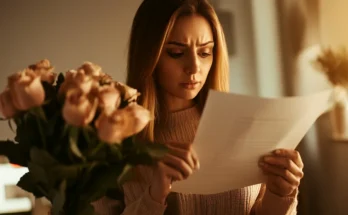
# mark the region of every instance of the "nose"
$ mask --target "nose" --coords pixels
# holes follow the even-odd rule
[[[185,73],[189,75],[195,74],[199,72],[200,70],[200,61],[199,56],[195,53],[193,53],[187,60],[187,61],[185,69]]]

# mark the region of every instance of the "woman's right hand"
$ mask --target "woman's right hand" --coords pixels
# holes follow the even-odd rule
[[[155,170],[152,182],[150,189],[150,194],[153,199],[161,204],[165,204],[166,197],[170,193],[172,181],[178,181],[183,180],[187,178],[192,174],[194,170],[199,169],[199,161],[197,156],[194,150],[192,149],[191,144],[174,143],[172,144],[168,144],[169,152],[158,164]]]

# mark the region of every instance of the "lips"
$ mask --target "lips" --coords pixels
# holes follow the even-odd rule
[[[194,81],[193,82],[189,82],[183,83],[181,84],[193,85],[198,83],[200,82]]]
[[[196,82],[188,82],[179,84],[184,88],[187,89],[196,89],[198,86],[200,82],[194,81]]]

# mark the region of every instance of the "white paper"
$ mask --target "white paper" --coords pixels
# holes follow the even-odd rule
[[[251,185],[265,182],[265,178],[258,166],[258,162],[261,156],[265,155],[278,148],[295,149],[298,144],[312,125],[320,115],[328,109],[330,102],[331,90],[308,96],[276,98],[264,98],[210,91],[200,122],[193,145],[199,157],[201,168],[197,171],[186,180],[173,183],[172,191],[183,193],[208,194],[218,193],[244,187]]]

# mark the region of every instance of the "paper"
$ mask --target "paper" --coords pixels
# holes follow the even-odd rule
[[[200,122],[193,145],[199,157],[201,168],[192,175],[186,180],[173,183],[172,187],[172,191],[183,193],[206,194],[211,194],[223,192],[256,184],[266,182],[261,170],[258,166],[258,162],[261,156],[265,155],[278,148],[295,149],[298,144],[319,116],[328,109],[330,102],[331,90],[329,90],[308,96],[276,98],[264,98],[232,94],[214,91],[210,91]]]

